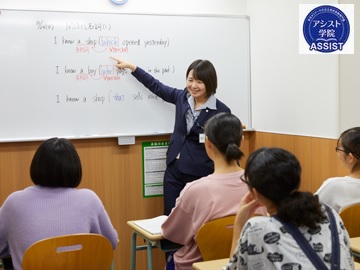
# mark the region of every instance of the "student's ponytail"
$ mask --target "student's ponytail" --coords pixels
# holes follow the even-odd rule
[[[306,226],[312,229],[316,229],[318,224],[326,217],[321,208],[318,197],[309,192],[305,192],[295,191],[285,198],[278,203],[277,208],[277,214],[280,219],[286,222],[290,222],[295,224],[298,226]]]
[[[316,229],[316,224],[322,221],[326,217],[322,210],[317,196],[315,196],[308,192],[302,192],[298,191],[300,184],[301,167],[299,162],[293,154],[286,150],[279,148],[260,148],[251,154],[247,162],[245,169],[245,175],[250,189],[254,188],[262,195],[271,201],[276,205],[278,217],[284,221],[291,222],[299,226],[303,225],[312,229]]]

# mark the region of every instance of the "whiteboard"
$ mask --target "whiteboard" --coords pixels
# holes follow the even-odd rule
[[[110,56],[118,57],[131,61],[147,71],[165,84],[181,89],[185,87],[187,66],[196,59],[208,59],[214,64],[218,77],[218,85],[216,97],[225,103],[240,120],[251,129],[249,17],[242,16],[126,14],[15,10],[0,10],[0,124],[0,142],[42,140],[54,136],[68,138],[94,138],[163,134],[172,133],[175,115],[174,105],[167,103],[155,96],[134,78],[129,71],[121,72],[114,66],[115,62]]]

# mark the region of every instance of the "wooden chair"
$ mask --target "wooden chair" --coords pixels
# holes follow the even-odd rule
[[[108,270],[112,268],[113,252],[112,245],[108,239],[98,234],[75,234],[71,235],[67,235],[54,237],[41,240],[31,245],[24,254],[22,262],[22,270],[61,270],[65,269],[68,270],[92,270]]]
[[[350,238],[355,237],[359,237],[360,235],[360,203],[352,205],[351,205],[342,209],[339,214],[342,219],[344,223],[344,225],[347,230],[349,234]]]
[[[233,215],[209,221],[201,226],[197,233],[196,238],[197,245],[201,253],[202,257],[204,261],[220,259],[227,258],[230,256],[230,251],[232,242],[233,228],[235,217],[235,215]]]
[[[348,232],[350,238],[355,238],[360,237],[360,203],[356,204],[354,204],[349,206],[342,209],[339,214],[343,221],[344,225]],[[357,246],[355,247],[352,246],[352,252],[354,257],[358,260],[360,259],[360,254]],[[353,242],[355,241],[351,241],[351,243]]]

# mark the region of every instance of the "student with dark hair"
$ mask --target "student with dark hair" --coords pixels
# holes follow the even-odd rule
[[[240,149],[243,139],[241,122],[235,115],[228,113],[219,113],[212,117],[205,125],[205,145],[206,151],[210,159],[213,160],[215,167],[214,173],[207,176],[187,184],[176,201],[176,205],[172,210],[166,221],[162,224],[162,234],[165,239],[184,245],[183,247],[176,251],[174,255],[175,270],[192,270],[192,263],[202,261],[201,255],[196,243],[195,238],[198,230],[205,222],[215,219],[231,215],[235,215],[239,206],[239,197],[242,197],[247,191],[247,186],[239,180],[241,175],[242,177],[244,170],[237,164],[244,155]],[[258,214],[266,215],[266,208],[258,209]],[[172,268],[168,264],[168,270]]]
[[[348,171],[348,175],[341,177],[335,177],[327,179],[321,186],[316,193],[319,197],[320,201],[333,207],[338,213],[345,207],[355,204],[360,203],[360,131],[360,127],[355,127],[346,130],[341,134],[337,142],[336,151],[339,159],[343,165]]]
[[[179,195],[181,191],[187,183],[212,173],[214,169],[214,165],[211,159],[207,156],[203,142],[204,136],[204,132],[203,128],[208,119],[220,112],[231,112],[228,107],[215,97],[217,86],[217,77],[215,68],[209,60],[196,60],[190,64],[186,72],[186,85],[185,89],[179,89],[165,85],[139,67],[122,59],[114,58],[117,62],[116,67],[120,69],[129,68],[133,76],[147,88],[165,101],[174,104],[176,112],[174,129],[170,139],[166,162],[167,166],[164,177],[164,214],[168,215],[175,204],[176,199]]]
[[[61,235],[81,233],[90,233],[101,234],[110,240],[114,249],[118,243],[118,236],[100,199],[94,192],[88,189],[78,189],[82,176],[82,167],[77,151],[71,142],[65,139],[52,138],[43,142],[38,148],[31,163],[30,172],[31,179],[35,185],[10,194],[0,209],[0,258],[11,255],[15,269],[21,270],[22,258],[24,253],[29,246],[42,239]]]
[[[251,154],[245,166],[245,172],[242,180],[248,185],[249,193],[241,199],[240,206],[235,221],[230,261],[226,268],[227,270],[242,269],[328,269],[334,264],[335,269],[354,269],[353,261],[348,233],[342,225],[342,221],[339,215],[330,207],[319,203],[318,198],[309,192],[299,192],[301,169],[299,162],[293,154],[283,149],[277,148],[260,148]],[[270,216],[258,217],[252,217],[254,211],[261,205],[265,205]]]

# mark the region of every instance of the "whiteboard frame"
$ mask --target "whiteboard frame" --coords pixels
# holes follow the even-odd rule
[[[248,73],[248,82],[249,86],[247,100],[248,107],[247,126],[247,130],[254,130],[252,126],[251,89],[251,72],[250,49],[250,17],[246,15],[210,14],[192,14],[172,13],[168,14],[154,13],[128,13],[106,12],[78,11],[56,10],[23,9],[0,9],[0,11],[21,11],[25,12],[27,11],[45,13],[49,13],[53,12],[56,13],[79,14],[91,14],[112,15],[117,15],[130,16],[134,15],[138,16],[144,15],[144,16],[185,17],[202,18],[200,17],[213,18],[233,18],[244,19],[248,21],[249,27],[248,39],[249,43],[248,68],[249,68]],[[140,133],[124,132],[120,134],[98,135],[73,135],[61,136],[68,139],[84,139],[107,138],[112,138],[128,136],[147,136],[166,135],[172,133],[164,132]],[[0,142],[36,141],[43,141],[49,138],[46,136],[31,137],[3,138],[2,139],[0,135]]]

